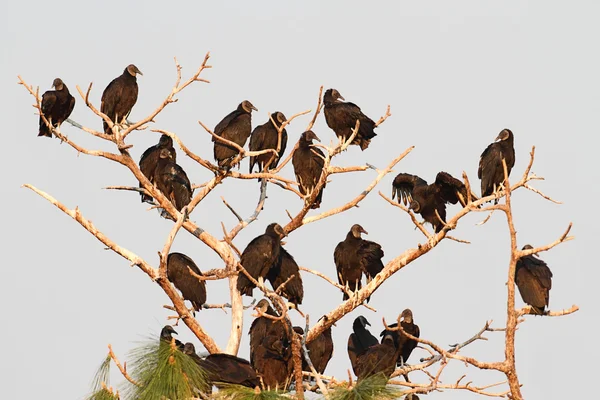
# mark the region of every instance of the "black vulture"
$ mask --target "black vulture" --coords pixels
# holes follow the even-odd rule
[[[285,390],[291,380],[291,376],[293,371],[293,364],[291,347],[291,343],[286,337],[282,338],[274,334],[269,334],[263,337],[255,351],[252,365],[261,379],[265,389],[274,389]]]
[[[306,344],[310,359],[315,369],[319,374],[323,374],[326,368],[328,363],[332,357],[334,346],[332,338],[331,325],[312,341]],[[303,371],[311,372],[305,359],[303,359]],[[327,316],[323,316],[322,319],[327,319]]]
[[[370,325],[370,324],[364,316],[358,316],[353,323],[353,332],[349,337],[347,347],[348,354],[350,359],[353,370],[357,376],[357,357],[365,352],[369,347],[379,344],[379,342],[376,337],[375,338],[365,326]]]
[[[336,136],[344,141],[348,140],[351,136],[357,120],[360,121],[359,131],[351,144],[359,145],[363,151],[369,146],[371,139],[376,136],[375,129],[375,122],[365,115],[358,106],[352,103],[339,101],[344,99],[336,89],[328,89],[323,96],[325,118],[328,126],[335,132]]]
[[[219,122],[214,129],[214,134],[235,143],[243,148],[251,132],[251,114],[252,110],[258,111],[249,100],[245,100],[238,105],[237,109],[230,113]],[[235,148],[220,142],[213,136],[212,140],[214,143],[214,157],[220,168],[228,169],[232,167],[231,163],[238,154],[238,152]]]
[[[446,204],[455,204],[459,202],[465,207],[467,200],[467,190],[464,183],[445,172],[439,172],[434,183],[428,185],[426,181],[417,176],[404,173],[398,174],[395,178],[392,185],[392,196],[393,200],[397,196],[398,203],[402,203],[409,206],[409,208],[423,217],[425,221],[429,223],[433,226],[436,233],[442,230],[446,221]],[[472,200],[478,200],[473,195]],[[439,219],[436,214],[436,210],[439,215]]]
[[[173,146],[173,141],[171,137],[163,134],[159,139],[159,143],[146,149],[140,158],[139,165],[141,171],[153,185],[155,181],[154,173],[160,157],[160,151],[165,148],[171,150],[172,156],[172,162],[176,163],[176,152]],[[145,193],[141,193],[141,201],[151,203],[153,202],[153,198]],[[142,188],[141,182],[139,187]]]
[[[522,257],[516,262],[515,277],[515,282],[518,288],[524,302],[531,306],[534,312],[539,315],[545,314],[545,309],[549,304],[549,292],[552,286],[552,273],[546,263],[533,254]],[[533,249],[532,245],[524,245],[523,250]]]
[[[258,378],[255,371],[247,360],[232,355],[221,353],[216,353],[208,355],[205,359],[200,358],[196,353],[194,345],[189,342],[185,344],[183,352],[188,355],[204,370],[208,373],[208,379],[219,388],[221,384],[231,384],[240,385],[252,388],[260,385]]]
[[[359,380],[380,373],[382,373],[388,377],[393,373],[398,355],[398,350],[394,344],[393,336],[389,334],[384,337],[384,338],[381,344],[377,344],[368,348],[365,352],[357,356],[356,363],[355,374]]]
[[[190,203],[193,191],[189,180],[184,170],[174,161],[175,155],[174,151],[168,148],[162,148],[159,154],[159,160],[156,166],[154,174],[156,187],[166,196],[180,212],[184,207]]]
[[[162,329],[160,335],[160,340],[162,341],[170,344],[172,341],[174,339],[176,345],[179,350],[183,351],[184,347],[183,343],[177,339],[172,338],[172,334],[178,334],[174,329],[173,327],[169,325],[165,325]]]
[[[385,330],[380,333],[383,342],[384,337],[389,334],[393,337],[395,346],[400,350],[397,361],[397,365],[400,366],[406,362],[414,349],[418,344],[418,342],[412,339],[410,339],[400,331],[391,331]],[[412,311],[409,309],[405,309],[401,315],[401,325],[404,331],[418,338],[420,337],[420,331],[419,326],[414,323]],[[397,323],[389,325],[389,328],[397,328]]]
[[[305,196],[311,194],[321,177],[324,165],[324,161],[325,155],[321,149],[313,145],[312,140],[321,141],[314,132],[309,130],[303,133],[300,138],[298,147],[294,153],[292,159],[296,179],[298,183],[300,192]],[[311,207],[313,210],[319,208],[322,200],[323,190],[326,184],[324,184],[315,199]]]
[[[494,193],[499,189],[500,185],[504,185],[504,173],[502,159],[506,162],[508,176],[515,163],[514,138],[512,131],[508,129],[503,129],[496,138],[494,143],[490,144],[481,155],[479,163],[478,176],[481,180],[481,193],[482,197],[488,196]],[[495,203],[499,202],[496,198]]]
[[[250,139],[249,147],[250,151],[257,151],[269,149],[277,150],[278,146],[279,138],[278,128],[287,120],[283,113],[277,111],[272,114],[270,119],[265,124],[257,126],[252,132]],[[273,159],[267,168],[271,169],[276,168],[285,151],[288,137],[285,129],[282,130],[279,151],[277,156],[270,152],[257,156],[251,156],[249,170],[251,174],[254,166],[257,163],[259,172],[263,171],[271,159]]]
[[[130,64],[125,69],[121,75],[113,80],[105,89],[101,98],[101,112],[107,115],[114,123],[119,125],[125,122],[137,100],[138,94],[138,87],[136,78],[136,74],[143,75],[139,69],[134,65]],[[109,135],[113,133],[106,122],[103,120],[104,132]]]
[[[379,244],[361,238],[361,233],[369,234],[360,225],[355,224],[348,233],[345,240],[339,243],[336,247],[334,253],[334,261],[336,265],[339,283],[342,285],[348,285],[352,291],[361,289],[361,279],[363,271],[369,281],[382,270],[384,266],[381,260],[384,256],[384,252]],[[344,291],[343,300],[348,300],[348,296]]]
[[[244,250],[240,260],[242,265],[251,276],[257,280],[264,279],[269,271],[279,260],[281,246],[280,241],[286,235],[281,226],[276,223],[271,223],[266,229],[264,234],[258,236],[251,241]],[[255,286],[242,271],[238,275],[237,288],[241,294],[251,296]]]
[[[60,78],[55,78],[52,87],[56,90],[50,90],[45,92],[42,97],[41,104],[41,111],[46,118],[55,128],[60,126],[70,115],[74,109],[75,99],[70,93],[67,87]],[[40,114],[39,123],[39,131],[38,136],[52,137],[52,133]]]
[[[277,288],[293,275],[293,277],[284,287],[281,292],[281,295],[296,306],[302,303],[304,293],[303,290],[303,283],[298,266],[292,255],[287,252],[284,248],[280,246],[279,253],[279,257],[277,263],[272,266],[267,273],[266,278],[271,283],[273,290],[277,290]]]
[[[184,299],[191,302],[195,311],[200,311],[202,306],[206,301],[207,294],[206,291],[206,282],[197,278],[190,273],[190,270],[196,274],[202,276],[202,273],[191,258],[183,254],[174,252],[169,254],[167,258],[167,274],[169,281],[173,283],[176,288],[180,290]]]
[[[250,343],[250,361],[254,366],[254,355],[263,338],[270,334],[283,338],[283,337],[287,337],[284,325],[282,321],[273,320],[263,316],[254,319],[249,329]],[[262,299],[255,305],[254,309],[261,312],[263,314],[278,317],[278,313],[273,309],[267,299]]]

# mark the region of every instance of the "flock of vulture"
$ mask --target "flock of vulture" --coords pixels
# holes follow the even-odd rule
[[[213,354],[204,359],[197,357],[192,343],[177,345],[210,372],[212,381],[239,384],[255,387],[261,378],[265,387],[285,387],[291,376],[291,335],[282,322],[266,318],[262,315],[280,316],[264,298],[255,307],[260,313],[250,328],[250,362],[227,354]],[[246,272],[238,275],[237,288],[241,294],[251,296],[256,282],[268,280],[274,289],[282,287],[282,295],[296,307],[302,303],[304,292],[299,268],[294,258],[281,244],[286,232],[278,223],[272,223],[266,227],[265,233],[254,238],[243,251],[240,261]],[[280,128],[287,118],[280,111],[273,112],[267,122],[252,129],[251,116],[256,107],[246,100],[217,124],[214,131],[216,135],[243,148],[248,140],[250,151],[273,149],[277,155],[271,152],[249,158],[249,170],[267,171],[276,167],[286,150],[288,137],[286,130]],[[460,203],[465,206],[468,198],[477,199],[474,194],[468,194],[464,183],[443,171],[438,173],[434,182],[430,184],[418,176],[405,173],[398,174],[392,182],[393,197],[417,213],[438,232],[444,228],[446,220],[446,205]],[[398,363],[406,362],[417,343],[392,326],[382,332],[380,341],[367,330],[368,321],[360,315],[354,322],[353,331],[348,340],[348,352],[354,372],[359,379],[380,372],[390,375]],[[368,282],[384,269],[382,247],[378,244],[360,237],[368,232],[356,223],[335,249],[333,256],[339,283],[344,287],[343,300],[349,299],[348,292],[360,290],[363,273]],[[190,202],[193,190],[186,173],[176,162],[176,154],[171,137],[163,135],[157,144],[149,148],[142,154],[139,165],[143,174],[180,210]],[[358,106],[345,100],[336,89],[328,89],[323,96],[325,122],[341,140],[349,140],[358,119],[359,130],[351,144],[359,146],[364,151],[375,136],[376,123],[364,114]],[[479,163],[478,176],[481,181],[481,197],[497,193],[504,185],[503,159],[509,174],[515,162],[514,137],[510,129],[503,129],[494,142],[482,152]],[[517,263],[515,280],[523,299],[537,314],[543,314],[548,303],[552,274],[546,263],[533,255],[521,258]],[[141,73],[133,63],[108,85],[102,94],[101,111],[118,125],[124,124],[139,95],[136,76]],[[292,162],[300,192],[305,195],[312,193],[321,177],[325,154],[312,143],[320,138],[311,130],[301,134]],[[203,274],[193,261],[182,253],[171,253],[167,262],[168,278],[198,312],[206,301],[206,282],[196,278]],[[76,101],[62,80],[58,78],[52,83],[55,90],[44,92],[40,109],[52,126],[57,127],[70,116]],[[330,328],[307,345],[312,362],[318,372],[322,374],[333,353],[333,345]],[[227,171],[239,160],[237,148],[213,137],[214,157],[220,169]],[[403,330],[417,337],[420,333],[409,308],[400,315]],[[40,116],[39,136],[52,136],[52,132]],[[167,325],[160,336],[169,341],[174,330]],[[319,208],[323,194],[324,184],[311,207]],[[154,202],[150,196],[142,193],[142,202]],[[112,130],[104,120],[104,133],[111,135]]]

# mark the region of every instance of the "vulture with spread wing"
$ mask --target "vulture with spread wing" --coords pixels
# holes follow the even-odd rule
[[[467,190],[464,183],[445,172],[439,172],[434,183],[428,185],[426,181],[417,176],[404,173],[398,174],[395,178],[392,185],[392,198],[397,198],[398,203],[402,203],[409,206],[409,208],[423,217],[425,221],[429,223],[433,226],[436,233],[442,230],[446,221],[446,204],[455,204],[459,201],[464,207],[467,203]],[[478,199],[472,195],[472,200]]]

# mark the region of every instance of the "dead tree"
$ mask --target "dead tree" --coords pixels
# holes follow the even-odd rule
[[[328,145],[318,145],[324,152],[323,173],[312,191],[305,196],[300,193],[295,182],[278,174],[289,163],[296,148],[273,169],[247,174],[231,169],[225,171],[194,153],[176,134],[164,129],[152,130],[171,137],[185,155],[207,170],[213,173],[214,177],[198,187],[190,203],[179,212],[167,197],[148,180],[127,150],[133,146],[127,142],[130,134],[150,127],[156,117],[168,106],[177,101],[177,94],[196,82],[209,82],[200,76],[210,67],[208,53],[202,64],[190,78],[183,82],[181,66],[176,61],[176,80],[172,90],[152,113],[137,122],[122,126],[114,123],[89,101],[92,84],[84,91],[77,85],[77,90],[87,107],[105,122],[112,131],[111,135],[67,121],[100,140],[114,143],[114,152],[88,149],[63,134],[60,127],[54,127],[41,112],[41,100],[39,92],[19,77],[19,81],[35,99],[35,107],[53,135],[78,152],[124,165],[140,183],[141,187],[110,187],[145,193],[153,198],[156,205],[175,222],[154,264],[110,239],[77,208],[70,209],[50,194],[30,184],[23,185],[51,203],[73,219],[108,248],[136,266],[163,290],[173,304],[166,307],[176,312],[175,318],[184,322],[210,353],[223,352],[234,355],[238,353],[243,327],[243,304],[236,286],[238,274],[245,274],[274,305],[291,333],[292,327],[286,302],[280,295],[282,287],[271,290],[253,279],[239,262],[240,251],[234,242],[238,234],[258,217],[265,204],[268,184],[275,184],[303,199],[303,205],[283,228],[288,234],[306,225],[346,211],[358,205],[397,164],[414,149],[410,146],[381,170],[368,165],[341,167],[332,165],[333,159],[347,149],[359,132],[359,120],[348,140]],[[522,399],[515,361],[515,335],[517,327],[532,310],[528,307],[515,310],[515,266],[519,257],[548,250],[572,238],[569,234],[572,225],[553,243],[533,249],[519,250],[511,206],[511,192],[523,189],[532,191],[549,201],[555,201],[530,185],[541,178],[531,173],[535,152],[532,148],[528,165],[517,183],[509,184],[505,165],[506,187],[498,193],[479,199],[472,199],[469,180],[463,172],[468,195],[466,206],[445,222],[439,232],[431,233],[419,222],[412,211],[379,193],[383,200],[405,212],[426,238],[422,243],[397,255],[385,265],[384,269],[359,290],[352,292],[324,274],[305,267],[300,270],[322,277],[336,289],[349,293],[349,299],[338,305],[309,329],[308,320],[304,336],[294,336],[292,343],[295,370],[296,396],[302,399],[305,388],[302,378],[301,349],[306,353],[306,344],[364,302],[382,283],[415,260],[431,251],[444,239],[466,242],[448,235],[466,215],[474,212],[487,213],[484,224],[496,209],[505,215],[511,242],[511,258],[507,270],[507,326],[493,328],[488,321],[479,332],[463,342],[446,349],[424,338],[409,337],[419,342],[431,355],[417,364],[404,366],[395,370],[389,383],[402,386],[405,393],[423,394],[444,389],[466,390],[488,396]],[[226,348],[221,350],[184,304],[184,300],[167,278],[167,259],[172,243],[182,228],[212,250],[223,260],[223,268],[208,271],[196,278],[204,280],[228,279],[231,299],[227,305],[205,305],[205,308],[231,308],[231,331]],[[245,219],[222,197],[223,204],[234,214],[239,223],[228,229],[223,225],[222,239],[202,228],[188,218],[201,201],[226,179],[258,179],[262,179],[260,195],[253,213]],[[337,207],[307,216],[322,187],[337,174],[353,173],[373,169],[377,173],[371,183],[353,199]],[[452,384],[441,383],[440,376],[451,359],[482,369],[499,371],[507,377],[504,381],[478,386],[463,382],[464,376]],[[473,342],[484,338],[485,332],[502,331],[505,337],[505,359],[494,362],[482,362],[472,357],[460,354],[463,348]],[[245,158],[265,154],[277,155],[279,148],[254,152],[245,150],[235,143],[214,134],[206,125],[198,121],[209,137],[240,152],[230,164],[235,165]],[[312,373],[303,373],[315,377],[318,385],[310,389],[326,395],[334,387],[353,384],[351,380],[320,376],[311,365]],[[412,371],[423,371],[429,383],[414,383],[394,378]],[[137,385],[119,361],[109,344],[109,355],[127,380]],[[322,86],[316,108],[306,130],[311,129],[322,110]],[[312,111],[297,112],[279,127],[279,146],[283,129],[292,121]],[[578,306],[566,310],[545,312],[545,316],[562,316],[578,311]],[[383,116],[376,123],[377,127],[391,115],[389,105]],[[497,198],[505,200],[492,206],[485,204]]]

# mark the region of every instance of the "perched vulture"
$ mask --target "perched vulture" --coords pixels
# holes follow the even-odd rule
[[[204,280],[200,280],[191,274],[190,270],[196,274],[202,276],[201,272],[192,259],[185,255],[180,253],[170,253],[167,258],[167,274],[169,281],[173,283],[176,288],[180,290],[184,299],[191,302],[195,311],[200,311],[202,306],[206,301],[207,294],[206,291],[206,284]]]
[[[173,142],[172,138],[166,135],[162,135],[157,144],[148,148],[142,155],[139,162],[140,170],[153,185],[155,181],[154,173],[160,158],[160,153],[162,149],[169,149],[172,153],[172,162],[176,163],[176,152],[173,146]],[[144,202],[152,203],[153,198],[145,193],[141,193],[141,201]],[[139,187],[142,188],[142,184],[140,183]]]
[[[249,146],[250,151],[257,151],[269,149],[277,150],[279,141],[279,135],[278,130],[286,120],[286,118],[283,113],[277,111],[272,114],[270,119],[265,124],[257,126],[251,134]],[[268,162],[272,159],[268,167],[270,169],[276,168],[281,158],[285,151],[288,137],[285,128],[281,134],[281,139],[278,154],[277,156],[270,152],[257,156],[251,156],[249,170],[251,174],[255,164],[258,165],[259,172],[264,170]]]
[[[369,348],[379,344],[379,341],[369,331],[366,326],[370,324],[364,316],[358,316],[353,323],[353,332],[349,337],[347,347],[348,353],[354,373],[358,376],[357,369],[357,357],[365,352]]]
[[[274,334],[269,334],[263,338],[255,350],[252,365],[263,382],[264,388],[285,390],[289,384],[293,370],[293,362],[292,357],[291,344],[287,337],[282,338]]]
[[[281,226],[276,223],[271,223],[266,229],[264,234],[258,236],[251,241],[244,250],[241,256],[241,264],[252,277],[257,280],[265,278],[272,267],[278,263],[280,255],[281,243],[281,239],[286,236]],[[242,295],[252,296],[252,293],[255,286],[242,271],[238,274],[237,288]]]
[[[389,334],[384,337],[384,338],[381,344],[377,344],[368,348],[365,352],[357,356],[355,372],[359,380],[379,373],[385,374],[388,378],[394,371],[398,354],[398,350],[394,344],[393,336]]]
[[[168,148],[164,148],[160,150],[158,162],[155,169],[154,176],[156,186],[171,202],[180,212],[184,207],[190,203],[193,191],[189,180],[186,173],[179,165],[174,162],[175,154],[174,150]]]
[[[334,346],[332,338],[331,327],[329,327],[312,341],[306,344],[310,359],[315,369],[319,374],[323,374],[326,368],[328,363],[332,357]],[[311,372],[307,362],[303,358],[303,371]],[[321,317],[327,319],[327,316]]]
[[[254,355],[256,350],[262,341],[269,333],[282,338],[287,337],[285,329],[282,322],[273,320],[263,316],[254,319],[249,329],[250,343],[250,361],[254,366]],[[261,299],[254,308],[257,311],[261,312],[263,314],[278,317],[278,313],[273,309],[267,299]]]
[[[288,253],[284,248],[280,246],[278,261],[269,270],[265,278],[271,283],[273,290],[277,290],[277,288],[293,275],[290,281],[286,283],[280,294],[289,301],[297,306],[302,303],[304,293],[302,280],[298,266],[291,254]]]
[[[369,234],[360,225],[355,224],[348,233],[345,240],[339,243],[336,247],[334,253],[334,261],[336,265],[339,283],[344,286],[347,285],[352,291],[361,289],[361,280],[363,272],[369,281],[382,270],[384,266],[381,260],[384,256],[384,252],[379,244],[361,238],[361,233]],[[344,291],[343,300],[347,300],[348,296]]]
[[[434,183],[428,185],[426,181],[417,176],[404,173],[398,174],[395,178],[392,185],[392,198],[397,198],[398,202],[409,206],[409,208],[423,217],[425,221],[429,223],[433,226],[436,233],[442,230],[446,221],[446,204],[455,204],[459,202],[464,206],[467,204],[467,190],[464,183],[445,172],[439,172]],[[472,196],[473,201],[478,199],[474,196]]]
[[[56,90],[50,90],[45,92],[42,97],[41,104],[41,110],[43,114],[53,127],[58,127],[68,118],[74,109],[75,99],[70,93],[67,87],[60,78],[55,78],[52,87]],[[52,137],[52,133],[40,114],[39,123],[39,131],[38,136]]]
[[[131,64],[125,68],[121,75],[113,80],[105,89],[101,98],[101,112],[105,114],[116,124],[122,124],[126,120],[137,100],[138,94],[138,87],[136,78],[136,74],[143,75],[135,65]],[[106,121],[103,121],[104,131],[107,134],[113,134]]]
[[[334,131],[337,137],[344,141],[348,140],[351,136],[357,120],[360,121],[359,131],[351,144],[359,145],[363,151],[369,146],[371,139],[376,136],[375,129],[375,122],[365,115],[357,105],[340,101],[344,99],[336,89],[328,89],[323,96],[325,118],[328,126]]]
[[[251,114],[252,110],[258,111],[249,101],[245,100],[238,105],[237,109],[230,113],[217,124],[214,130],[214,134],[235,143],[243,148],[247,140],[251,133]],[[235,148],[220,142],[213,137],[212,140],[214,143],[214,157],[220,168],[229,169],[232,167],[231,163],[238,154],[238,152]]]
[[[297,182],[301,193],[306,196],[311,194],[321,177],[324,165],[324,160],[325,156],[323,152],[320,148],[313,146],[312,140],[321,141],[314,132],[309,130],[303,133],[300,138],[298,147],[294,153],[292,158],[292,162]],[[313,210],[319,208],[322,200],[323,190],[326,184],[324,184],[315,199],[311,207]]]
[[[232,355],[221,353],[211,354],[204,359],[200,358],[196,353],[194,345],[188,342],[185,345],[183,352],[188,355],[204,370],[208,373],[208,378],[212,384],[218,387],[222,384],[231,384],[240,385],[252,388],[260,385],[258,378],[255,371],[247,360]]]
[[[394,343],[399,352],[397,361],[397,365],[400,366],[406,362],[414,349],[417,346],[418,342],[412,339],[407,338],[401,331],[391,331],[385,330],[380,333],[383,342],[384,337],[389,334],[393,336]],[[411,309],[405,309],[401,315],[401,325],[404,331],[416,337],[420,337],[420,330],[418,325],[414,324],[413,315]],[[389,328],[397,328],[397,323],[389,325]]]
[[[481,193],[482,197],[488,196],[496,192],[500,186],[504,184],[504,173],[502,159],[506,162],[508,176],[515,163],[514,138],[512,131],[508,129],[503,129],[496,138],[494,143],[490,144],[481,155],[479,163],[478,176],[481,180]],[[495,203],[499,202],[496,198]]]
[[[534,312],[539,315],[545,314],[545,309],[549,304],[549,292],[552,286],[552,273],[546,263],[532,254],[521,258],[516,262],[515,277],[515,282],[518,288],[524,302],[531,306]],[[532,245],[524,245],[523,250],[533,249]]]
[[[174,329],[173,327],[169,325],[165,325],[162,329],[160,335],[160,340],[162,341],[170,344],[172,341],[174,339],[177,347],[182,351],[183,351],[184,347],[183,343],[177,339],[175,339],[172,336],[172,334],[178,334]]]

